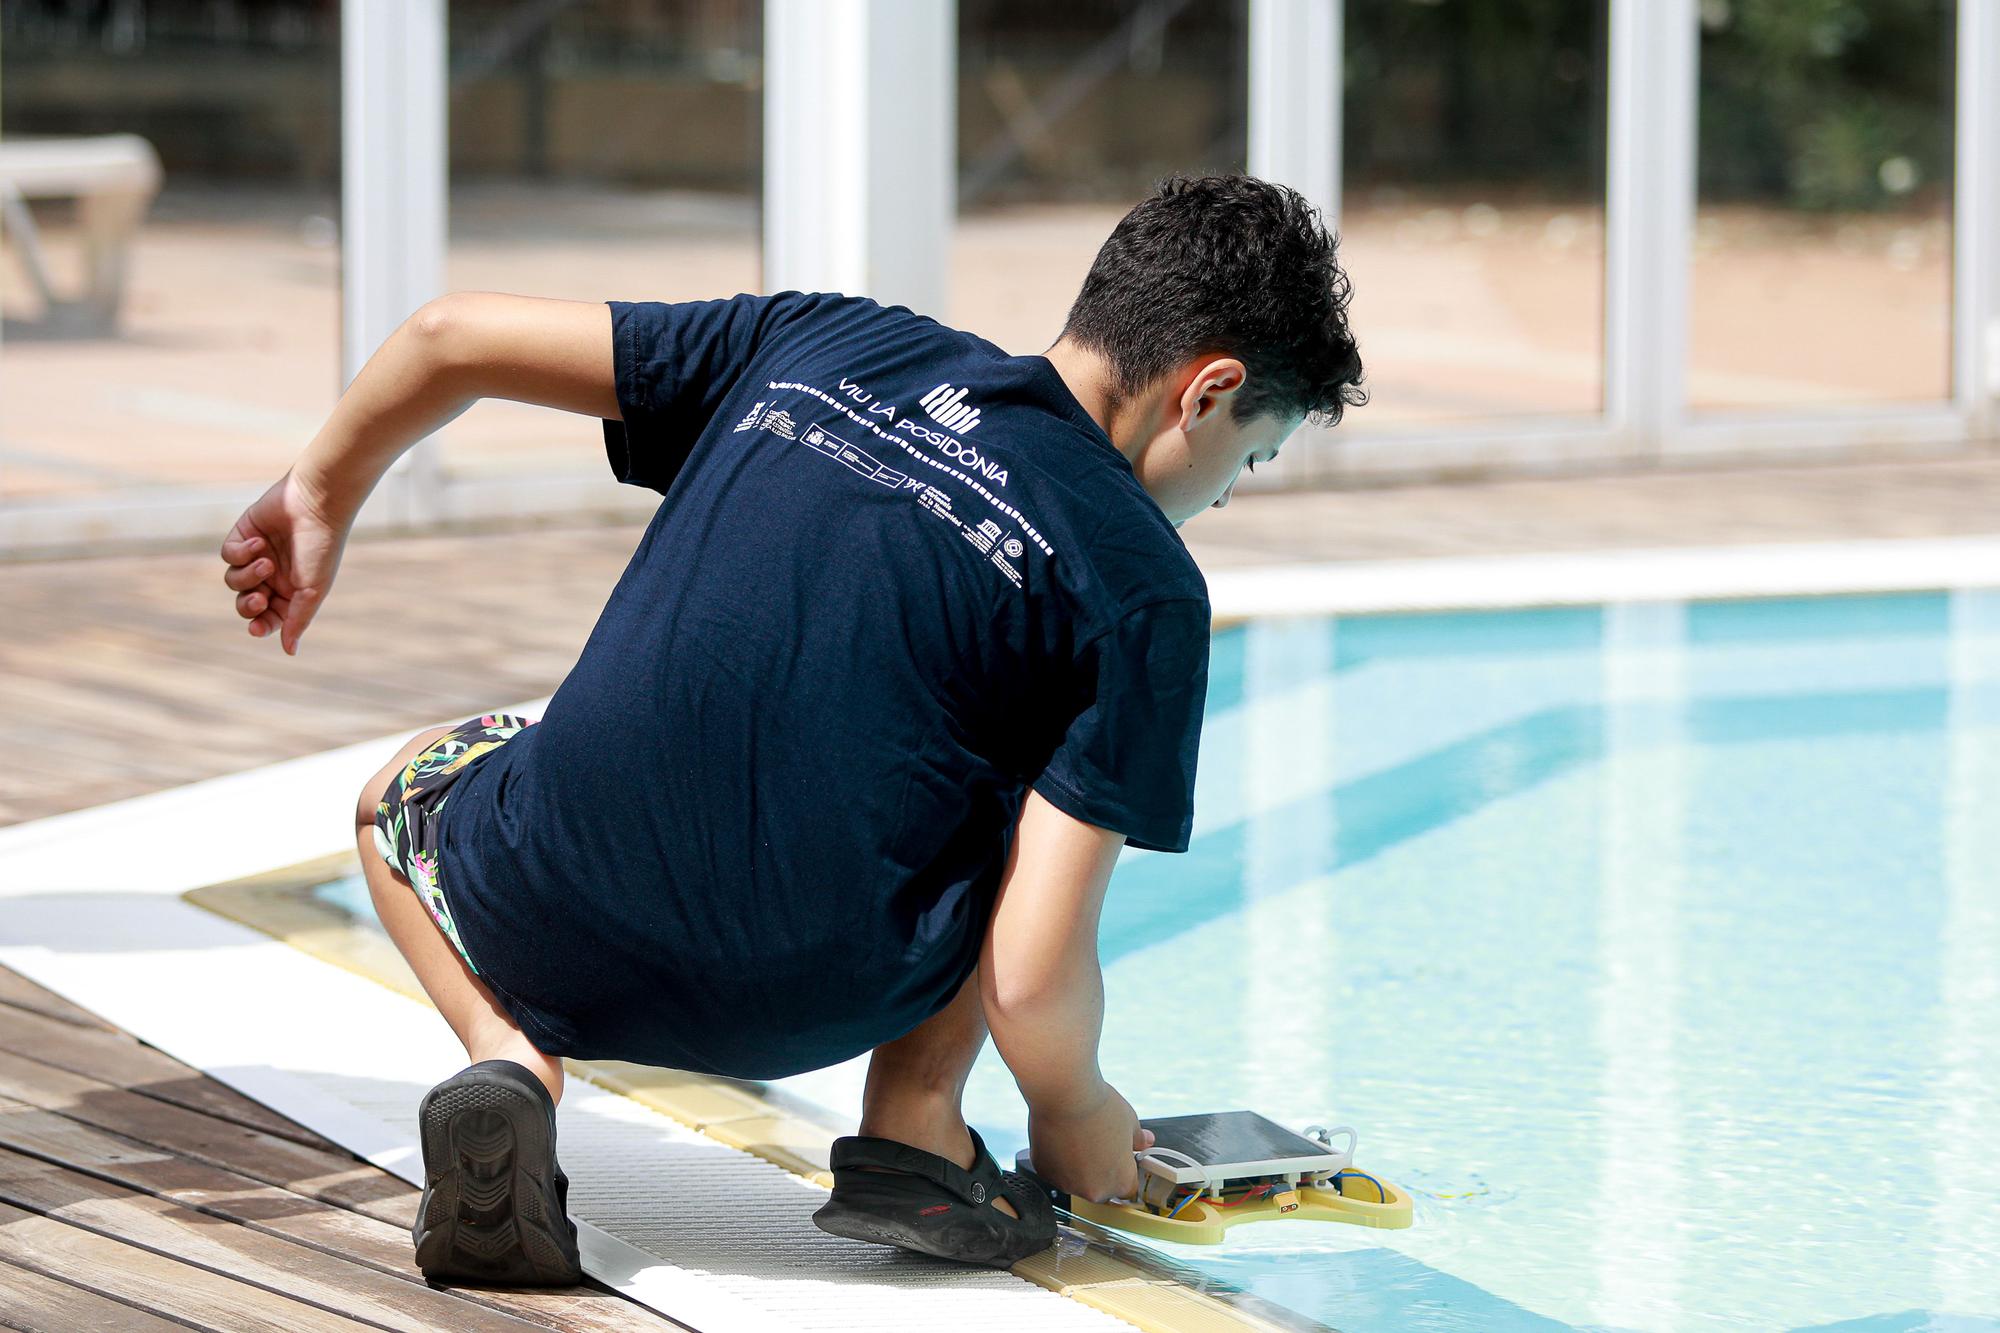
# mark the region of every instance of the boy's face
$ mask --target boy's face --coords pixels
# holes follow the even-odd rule
[[[1197,366],[1192,365],[1185,386],[1177,397],[1169,396],[1156,433],[1139,451],[1133,466],[1139,482],[1177,528],[1206,508],[1225,506],[1244,466],[1269,462],[1303,418],[1282,419],[1262,414],[1240,423],[1231,418],[1230,403],[1245,376],[1241,361],[1221,356]]]

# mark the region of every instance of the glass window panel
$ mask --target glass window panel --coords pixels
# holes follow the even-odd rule
[[[38,247],[58,302],[86,291],[85,234],[106,225],[106,200],[83,206],[73,194],[28,201],[33,236],[9,219],[0,232],[0,502],[72,499],[131,488],[267,483],[280,475],[325,420],[339,392],[338,117],[338,7],[309,0],[152,0],[142,4],[80,4],[48,0],[7,0],[0,8],[0,121],[10,150],[38,139],[81,191],[103,189],[81,162],[91,136],[136,134],[152,147],[164,171],[158,190],[123,246],[125,273],[115,324],[46,306],[30,266]]]
[[[1053,343],[1093,258],[1117,221],[1163,176],[1175,172],[1242,172],[1245,168],[1246,122],[1247,0],[958,0],[958,218],[951,258],[949,322],[988,338],[1012,354],[1040,353]]]
[[[450,0],[450,221],[446,287],[583,300],[694,300],[761,290],[762,0],[590,0],[562,5],[537,0]],[[595,421],[530,405],[485,399],[440,432],[442,465],[452,474],[485,476],[603,468],[601,436]]]
[[[1688,397],[1696,409],[1793,408],[1945,398],[1950,394],[1954,7],[1948,0],[1702,0],[1698,199],[1694,246]]]
[[[1345,9],[1342,252],[1355,287],[1352,314],[1371,395],[1370,405],[1351,420],[1368,426],[1414,424],[1525,414],[1597,413],[1603,401],[1604,149],[1608,21],[1602,0],[1491,0],[1470,4],[1388,0],[1350,0]]]

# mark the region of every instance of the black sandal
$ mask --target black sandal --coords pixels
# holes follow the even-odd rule
[[[555,1161],[555,1105],[544,1083],[523,1065],[498,1058],[475,1064],[434,1087],[422,1101],[419,1119],[427,1179],[412,1232],[418,1268],[430,1279],[526,1286],[572,1286],[582,1281],[575,1224],[567,1216],[567,1178]]]
[[[896,1141],[876,1137],[846,1136],[834,1140],[829,1158],[835,1181],[830,1200],[813,1215],[814,1224],[830,1234],[893,1246],[962,1262],[1004,1269],[1051,1246],[1056,1238],[1056,1216],[1046,1193],[1018,1173],[1002,1172],[975,1130],[969,1130],[976,1160],[969,1171],[942,1157]],[[994,1206],[1003,1197],[1017,1210],[1018,1219]]]

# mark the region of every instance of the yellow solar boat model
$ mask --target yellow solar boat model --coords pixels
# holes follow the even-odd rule
[[[1327,1221],[1390,1229],[1410,1227],[1413,1214],[1410,1196],[1394,1184],[1352,1165],[1357,1136],[1351,1128],[1325,1129],[1315,1125],[1296,1133],[1252,1111],[1235,1111],[1144,1120],[1140,1124],[1155,1134],[1155,1144],[1137,1155],[1141,1184],[1136,1199],[1096,1203],[1049,1188],[1054,1203],[1080,1218],[1150,1238],[1196,1244],[1220,1243],[1228,1229],[1242,1223],[1285,1219]],[[1017,1168],[1037,1181],[1028,1152],[1017,1155]]]

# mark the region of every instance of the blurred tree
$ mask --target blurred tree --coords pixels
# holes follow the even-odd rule
[[[1494,193],[1527,187],[1541,194],[1596,196],[1603,182],[1605,0],[1347,0],[1345,29],[1343,157],[1349,188],[1374,185],[1475,186]]]
[[[1952,161],[1954,6],[1951,0],[1704,0],[1701,54],[1700,189],[1706,199],[1776,200],[1807,209],[1864,209],[1896,204],[1915,190],[1948,187]]]

